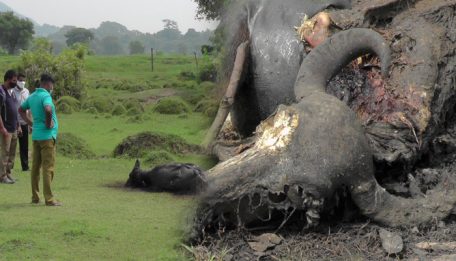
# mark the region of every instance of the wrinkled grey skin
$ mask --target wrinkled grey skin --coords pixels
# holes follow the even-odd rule
[[[236,97],[232,112],[233,123],[240,133],[245,136],[250,136],[259,123],[271,115],[280,104],[292,104],[295,100],[293,89],[298,70],[305,54],[303,44],[299,41],[294,27],[301,24],[304,15],[311,17],[317,13],[329,7],[342,8],[347,8],[351,5],[349,0],[252,0],[248,1],[242,1],[228,10],[224,21],[228,25],[226,31],[228,49],[235,49],[239,43],[249,39],[251,44],[250,48],[249,71],[245,77]],[[228,56],[234,57],[233,53],[229,53]]]
[[[433,190],[428,190],[425,198],[404,198],[393,196],[380,186],[374,176],[373,155],[362,126],[353,111],[345,104],[336,98],[325,92],[326,85],[344,66],[355,58],[368,53],[376,54],[382,62],[382,72],[387,75],[391,59],[389,46],[378,33],[368,29],[351,29],[334,35],[311,52],[302,63],[294,88],[296,103],[290,106],[282,106],[268,119],[261,124],[257,131],[257,141],[254,147],[235,157],[218,165],[208,172],[208,188],[200,202],[193,236],[198,236],[207,229],[227,224],[242,227],[271,222],[281,214],[284,225],[296,211],[304,215],[308,225],[317,225],[321,214],[326,210],[333,208],[337,191],[346,188],[362,213],[377,222],[390,226],[417,225],[445,218],[451,213],[456,201],[455,181],[449,177]]]
[[[204,172],[198,167],[192,164],[169,164],[156,167],[149,171],[142,171],[141,169],[139,160],[137,160],[133,169],[129,175],[129,178],[125,185],[127,187],[138,188],[150,191],[159,192],[165,191],[166,192],[170,192],[178,194],[192,194],[201,192],[206,187],[206,182]]]

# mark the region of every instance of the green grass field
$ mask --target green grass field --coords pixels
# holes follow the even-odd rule
[[[134,159],[120,158],[112,158],[112,153],[116,145],[128,136],[147,131],[177,135],[192,144],[199,144],[211,122],[210,118],[200,113],[190,112],[178,115],[170,115],[160,114],[152,111],[158,98],[170,95],[183,95],[191,91],[202,92],[197,81],[179,79],[180,72],[196,70],[193,57],[164,56],[158,57],[154,73],[150,72],[150,63],[147,56],[134,56],[132,57],[87,57],[86,64],[87,97],[98,99],[108,98],[117,102],[129,100],[142,104],[146,118],[140,121],[131,123],[129,115],[114,116],[109,113],[88,113],[83,110],[70,114],[59,114],[61,133],[72,133],[83,139],[97,156],[88,160],[77,160],[58,155],[56,173],[53,189],[56,197],[65,204],[60,208],[50,208],[43,205],[36,206],[29,204],[31,198],[29,173],[19,172],[17,166],[14,175],[20,180],[14,185],[0,185],[0,260],[186,260],[181,246],[183,230],[188,222],[189,213],[195,201],[189,196],[175,196],[164,193],[149,193],[121,188],[134,164]],[[207,169],[214,165],[214,160],[204,155],[175,155],[176,160],[196,163]],[[119,82],[149,82],[147,88],[138,91],[117,89],[111,86]],[[18,57],[0,57],[0,70],[4,71],[18,62]],[[204,64],[204,58],[200,62]]]

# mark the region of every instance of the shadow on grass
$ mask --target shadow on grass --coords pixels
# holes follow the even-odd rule
[[[5,204],[0,204],[0,209],[3,210],[9,210],[14,209],[27,208],[43,206],[40,204],[22,203],[7,203]]]

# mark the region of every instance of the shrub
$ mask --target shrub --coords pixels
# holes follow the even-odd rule
[[[140,158],[146,155],[149,151],[154,150],[161,150],[169,152],[175,154],[182,154],[200,151],[199,146],[190,144],[178,136],[172,135],[148,132],[144,132],[133,136],[130,136],[125,139],[115,148],[114,152],[114,156],[117,157],[124,156],[134,158]]]
[[[201,82],[209,81],[210,82],[215,82],[217,79],[218,72],[217,67],[214,63],[210,63],[200,68],[198,75],[198,81]]]
[[[190,111],[189,107],[185,101],[182,98],[178,97],[168,97],[160,100],[156,106],[154,110],[154,111],[159,113],[162,114],[176,114],[187,113]]]
[[[217,112],[218,112],[219,104],[215,99],[211,99],[207,98],[200,101],[196,106],[194,111],[196,112],[200,112],[207,116],[212,118],[216,116]]]
[[[98,111],[95,107],[89,107],[84,110],[84,111],[89,114],[96,114],[100,113]]]
[[[121,102],[126,109],[128,111],[132,110],[132,109],[139,113],[140,112],[144,112],[144,107],[142,106],[140,101],[136,99],[130,99],[126,100],[121,100]]]
[[[106,97],[93,97],[86,99],[83,103],[83,108],[86,109],[95,108],[98,113],[111,113],[114,107],[114,102],[110,99]]]
[[[60,55],[54,56],[47,50],[39,49],[35,51],[26,51],[21,54],[21,61],[18,70],[25,72],[29,82],[35,83],[40,79],[40,75],[45,72],[50,74],[56,79],[54,96],[58,99],[64,96],[70,96],[79,99],[84,95],[85,88],[82,82],[84,67],[84,58],[87,50],[81,46],[74,49],[63,51]],[[34,85],[30,85],[30,91],[33,91],[36,86]]]
[[[166,151],[152,151],[145,156],[144,162],[152,167],[158,165],[160,165],[174,162],[175,160],[174,156],[168,152]]]
[[[81,105],[80,101],[72,97],[68,96],[62,96],[56,103],[56,105],[57,111],[66,114],[70,114],[74,112],[80,111],[81,107]]]
[[[205,81],[200,83],[200,89],[203,90],[204,93],[207,93],[212,91],[216,88],[216,84],[213,82],[212,82]]]
[[[113,109],[111,113],[112,115],[117,116],[118,116],[126,114],[127,110],[126,109],[123,105],[119,104],[116,104]]]
[[[183,81],[195,80],[196,78],[195,74],[193,72],[187,71],[182,71],[179,75],[179,79]]]
[[[57,152],[61,154],[66,157],[78,159],[90,159],[95,157],[95,153],[90,150],[86,142],[82,139],[70,133],[61,133],[58,138]]]

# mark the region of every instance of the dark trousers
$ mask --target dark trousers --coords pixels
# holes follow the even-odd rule
[[[23,134],[22,136],[18,138],[19,142],[20,154],[20,158],[21,162],[22,170],[29,170],[29,161],[28,156],[29,152],[28,146],[29,148],[29,130],[28,125],[21,125],[22,132]]]

